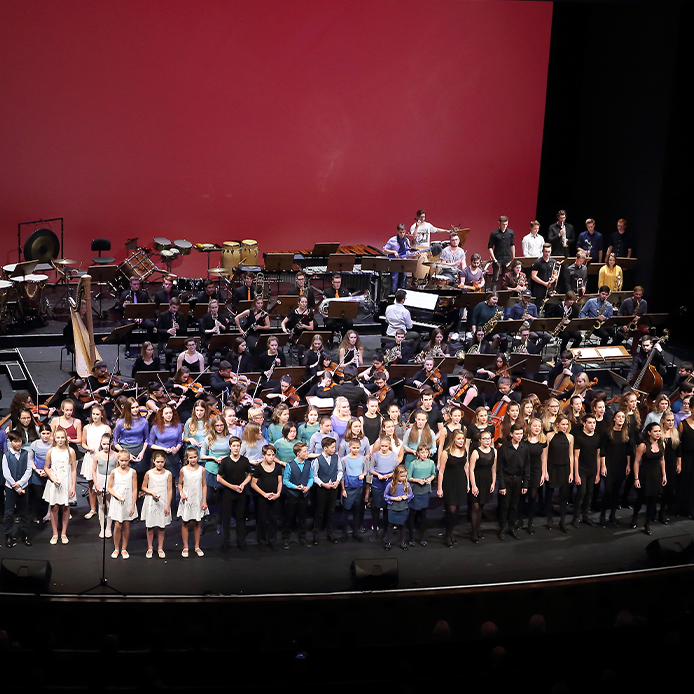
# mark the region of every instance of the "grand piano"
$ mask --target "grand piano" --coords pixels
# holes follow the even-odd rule
[[[430,331],[437,328],[447,333],[456,326],[459,315],[459,300],[462,292],[448,287],[436,287],[431,289],[415,290],[406,290],[406,295],[404,306],[408,308],[411,314],[414,329],[421,332]],[[394,294],[390,294],[385,301],[379,302],[378,320],[382,326],[382,335],[386,334],[387,323],[385,317],[385,312],[388,305],[394,303]]]

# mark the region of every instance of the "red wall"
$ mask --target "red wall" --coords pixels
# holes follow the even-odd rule
[[[155,235],[207,243],[246,238],[259,240],[261,251],[298,249],[322,240],[381,245],[400,221],[411,223],[416,208],[425,207],[432,222],[443,227],[461,223],[474,229],[467,246],[480,251],[500,214],[507,214],[520,237],[534,215],[538,186],[552,3],[433,0],[293,0],[118,1],[113,2],[34,0],[1,3],[0,14],[0,233],[5,239],[0,256],[3,263],[16,261],[17,222],[60,216],[65,217],[65,256],[87,259],[92,237],[111,237],[117,260],[125,258],[124,240],[135,235],[147,246]],[[207,259],[195,252],[173,266],[183,276],[199,277]]]

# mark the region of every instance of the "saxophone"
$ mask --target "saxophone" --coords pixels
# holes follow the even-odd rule
[[[632,319],[626,327],[626,332],[631,332],[635,331],[638,325],[639,319],[638,313],[640,306],[641,300],[639,300],[634,310],[632,315]]]
[[[496,324],[503,316],[503,310],[498,309],[492,317],[484,325],[482,329],[486,336],[494,328]]]
[[[595,324],[587,331],[586,331],[584,339],[587,342],[595,331],[601,327],[602,323],[600,320],[596,320]],[[606,309],[609,302],[608,301],[609,295],[605,300],[603,307],[599,310],[595,319],[599,319],[604,313]]]

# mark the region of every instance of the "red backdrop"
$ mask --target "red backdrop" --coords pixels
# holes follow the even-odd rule
[[[535,210],[539,173],[552,3],[433,0],[326,0],[182,1],[120,0],[116,2],[35,0],[3,3],[0,8],[0,232],[5,240],[0,257],[3,263],[16,261],[16,223],[42,218],[65,217],[65,256],[88,260],[92,237],[110,237],[117,260],[125,258],[124,239],[137,235],[141,245],[150,245],[154,235],[206,243],[247,238],[259,240],[261,251],[299,249],[320,241],[382,245],[400,221],[410,224],[417,208],[425,208],[432,223],[444,227],[460,223],[473,229],[467,248],[481,251],[500,214],[507,214],[518,237],[525,233]],[[173,266],[183,276],[200,276],[206,257],[195,252]]]

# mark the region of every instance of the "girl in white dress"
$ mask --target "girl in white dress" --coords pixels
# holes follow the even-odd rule
[[[156,451],[152,456],[152,468],[146,472],[141,490],[145,495],[140,518],[145,521],[148,546],[146,558],[153,558],[153,544],[154,528],[157,528],[158,542],[158,555],[161,559],[166,557],[163,548],[165,527],[171,523],[171,509],[173,485],[171,472],[165,469],[166,457],[163,451]]]
[[[107,515],[110,502],[110,496],[106,490],[107,485],[111,472],[116,468],[116,454],[113,447],[113,439],[111,434],[107,433],[101,437],[99,449],[92,457],[92,478],[94,485],[99,516],[100,538],[112,536],[112,519]]]
[[[90,418],[90,422],[82,430],[81,444],[85,452],[81,466],[80,473],[83,478],[88,481],[88,493],[90,509],[85,518],[90,519],[97,513],[96,508],[96,494],[92,475],[93,461],[94,454],[99,450],[103,434],[110,434],[111,429],[106,422],[106,416],[104,408],[98,404],[91,407]]]
[[[113,534],[115,550],[110,556],[115,559],[119,556],[119,550],[123,559],[129,559],[127,548],[130,531],[130,522],[137,517],[136,505],[137,495],[137,475],[130,465],[131,454],[123,450],[118,452],[117,459],[117,466],[110,475],[107,490],[111,497],[108,516],[115,522]]]
[[[178,515],[183,521],[181,530],[183,544],[182,557],[187,558],[189,554],[188,542],[189,536],[189,529],[188,525],[192,520],[194,533],[195,553],[201,557],[205,555],[199,546],[201,533],[200,520],[208,513],[206,500],[207,496],[207,490],[205,470],[199,465],[198,452],[193,448],[187,448],[185,455],[185,465],[182,469],[179,477],[178,488],[180,499],[178,510]]]
[[[51,505],[50,517],[53,534],[49,544],[57,545],[58,537],[58,520],[59,510],[62,506],[62,531],[61,540],[62,544],[68,544],[68,539],[66,534],[70,513],[69,501],[75,497],[76,473],[76,457],[74,449],[68,446],[68,437],[66,431],[60,427],[54,430],[54,443],[47,454],[44,468],[48,481],[44,490],[43,499]]]

